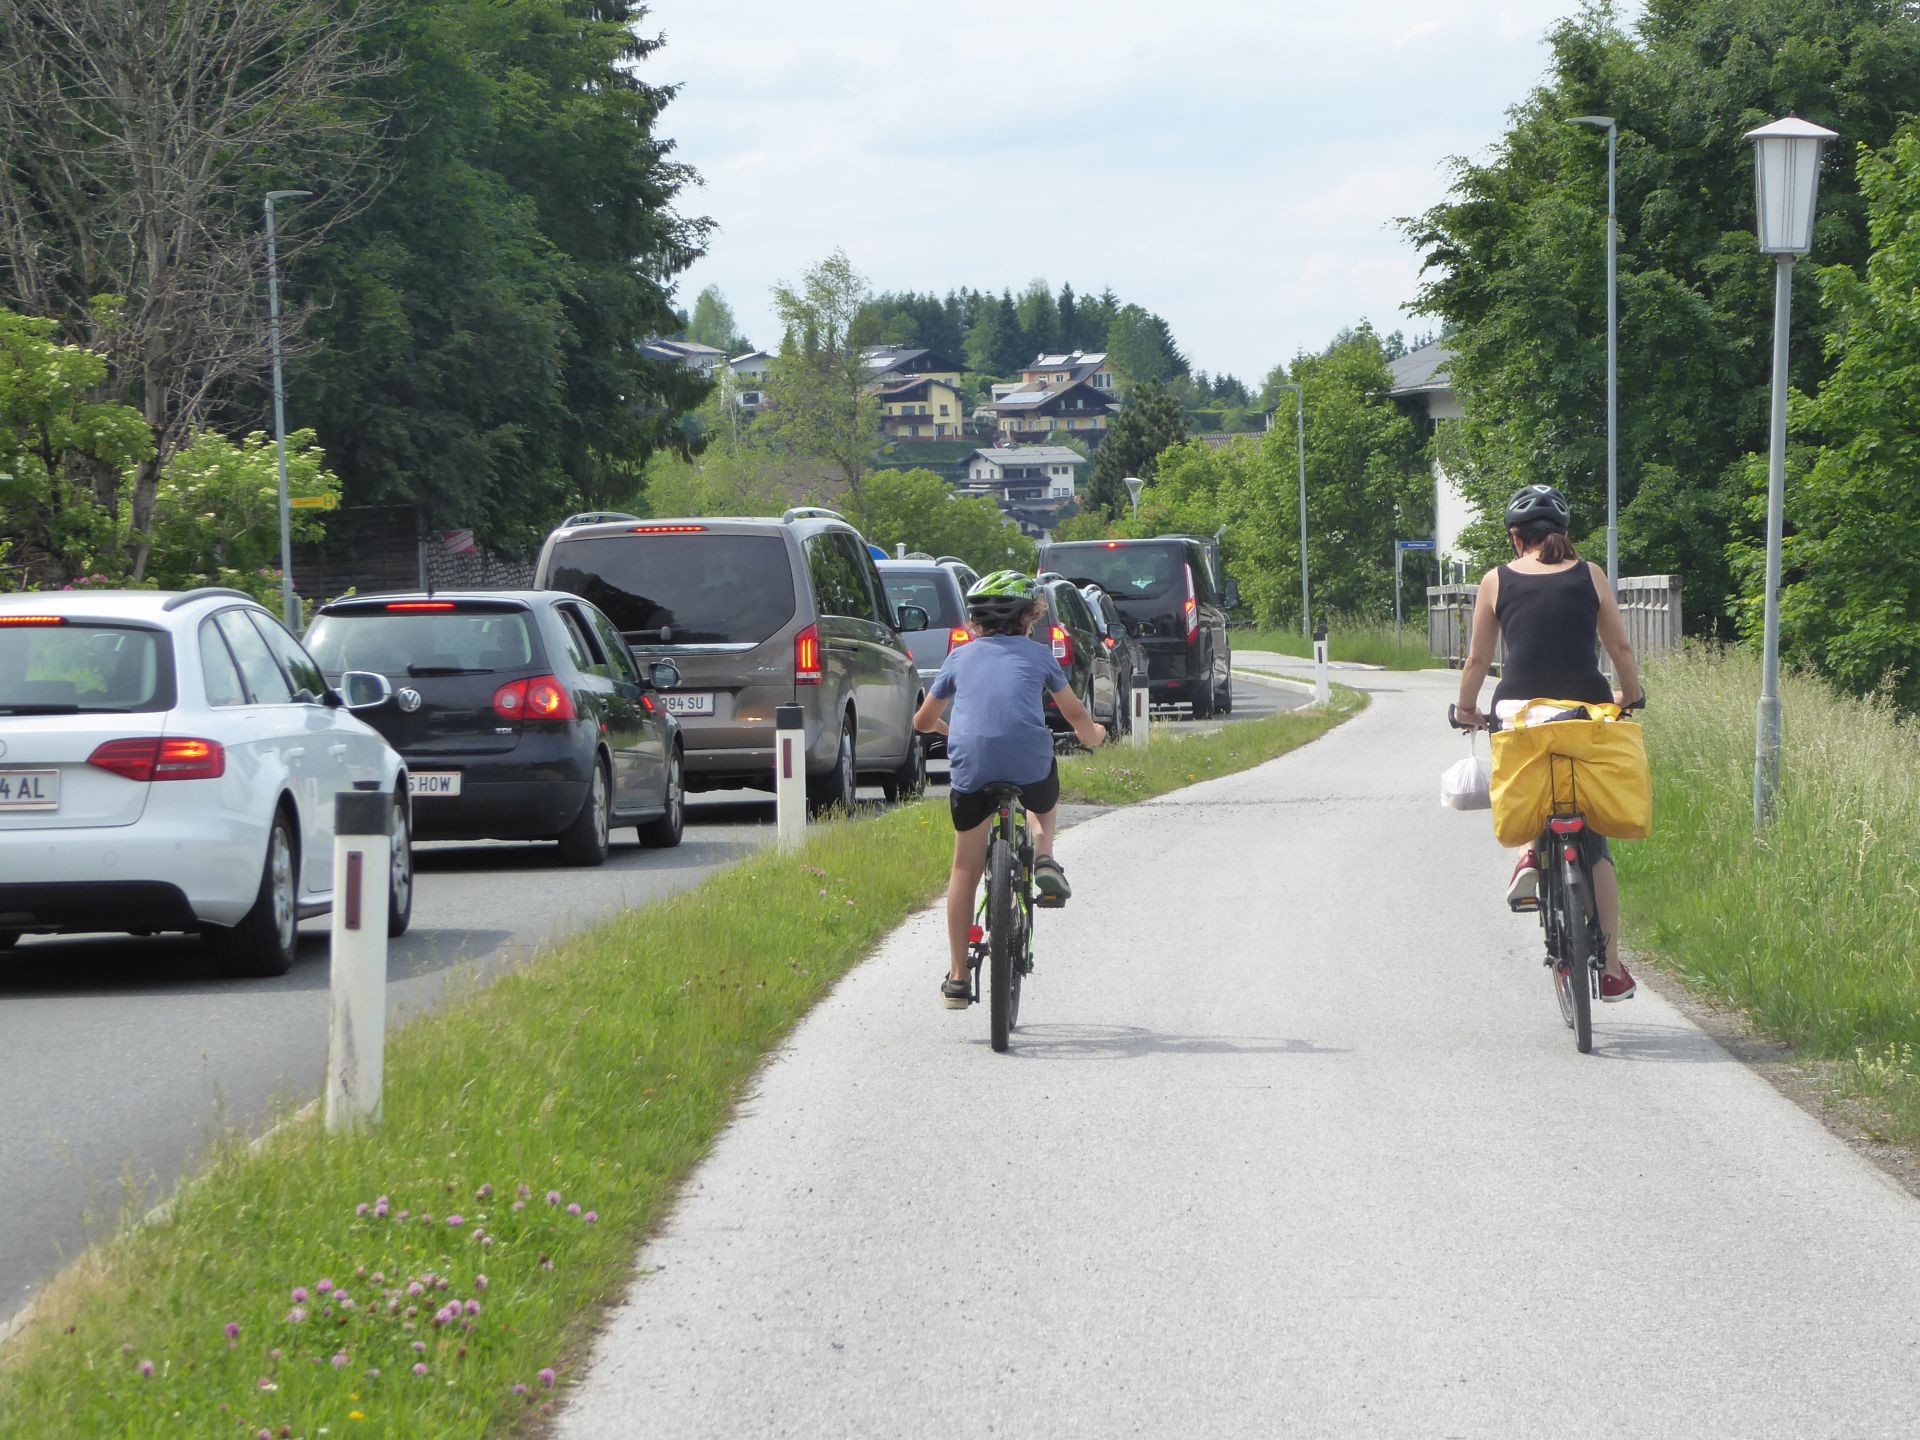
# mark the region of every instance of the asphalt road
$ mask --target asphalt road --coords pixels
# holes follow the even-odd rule
[[[775,1058],[637,1268],[556,1428],[559,1437],[1177,1437],[1906,1437],[1920,1408],[1920,1206],[1646,987],[1633,1002],[1599,1007],[1596,1054],[1577,1055],[1541,964],[1537,924],[1500,904],[1507,866],[1485,819],[1438,806],[1437,775],[1461,750],[1442,723],[1452,675],[1342,676],[1375,692],[1371,708],[1313,745],[1259,769],[1087,821],[1061,841],[1077,892],[1064,912],[1044,914],[1012,1052],[990,1052],[985,1014],[940,1009],[941,917],[923,912],[841,983]]]
[[[328,1015],[326,921],[304,926],[300,959],[284,978],[236,981],[216,977],[191,938],[28,939],[0,961],[0,1254],[0,1326],[31,1300],[36,1288],[94,1239],[109,1233],[123,1209],[142,1214],[167,1192],[213,1133],[232,1126],[253,1133],[269,1122],[277,1104],[305,1103],[324,1079]],[[484,978],[611,913],[682,889],[772,838],[772,800],[738,790],[691,797],[684,843],[674,851],[645,851],[621,831],[607,865],[590,871],[557,868],[551,845],[431,844],[419,846],[413,927],[390,951],[389,1011],[396,1019],[437,1004],[449,985]],[[1300,703],[1296,695],[1254,683],[1236,687],[1236,720]]]

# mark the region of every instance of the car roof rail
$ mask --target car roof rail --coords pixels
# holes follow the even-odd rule
[[[907,560],[925,563],[941,563],[925,551],[913,551],[899,558]]]
[[[1035,578],[1041,582],[1059,582],[1064,581],[1068,578],[1058,572],[1047,571],[1038,573]]]
[[[934,563],[941,564],[960,564],[969,569],[973,568],[964,560],[956,556],[945,555],[936,557]]]
[[[848,523],[843,515],[829,508],[814,506],[796,506],[786,510],[781,517],[783,523],[791,523],[799,519],[823,518]]]
[[[243,591],[229,587],[205,586],[185,591],[169,597],[162,605],[163,611],[170,612],[192,603],[217,597],[236,598],[257,601],[255,597]]]
[[[609,511],[592,511],[571,515],[564,520],[559,528],[570,528],[591,524],[625,522],[639,522],[642,517],[623,512]]]

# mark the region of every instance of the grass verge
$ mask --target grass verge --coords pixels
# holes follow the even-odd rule
[[[1149,798],[1201,781],[1252,767],[1311,741],[1365,707],[1366,696],[1348,687],[1334,686],[1329,708],[1286,712],[1256,720],[1231,723],[1216,731],[1172,737],[1161,730],[1146,751],[1133,750],[1125,741],[1062,762],[1061,771],[1063,801],[1119,805]]]
[[[934,800],[858,821],[816,827],[797,856],[764,852],[684,893],[623,915],[402,1030],[387,1047],[384,1124],[364,1136],[329,1137],[314,1116],[291,1120],[256,1147],[232,1136],[178,1192],[166,1219],[125,1232],[48,1287],[31,1325],[0,1356],[0,1438],[18,1440],[376,1436],[389,1440],[528,1434],[584,1360],[602,1307],[625,1287],[637,1248],[710,1145],[763,1057],[835,982],[942,885],[952,851],[945,807]],[[1282,715],[1210,735],[1158,740],[1145,758],[1118,748],[1062,766],[1071,795],[1116,804],[1248,767],[1312,739],[1360,706],[1349,691],[1330,715]]]
[[[1883,704],[1845,698],[1814,679],[1794,678],[1783,683],[1786,743],[1777,818],[1765,837],[1756,839],[1752,822],[1754,703],[1760,688],[1759,662],[1750,653],[1699,648],[1655,663],[1647,681],[1654,700],[1645,717],[1656,784],[1656,829],[1650,841],[1618,847],[1629,941],[1653,952],[1689,986],[1746,1014],[1764,1033],[1791,1046],[1846,1097],[1871,1102],[1893,1140],[1920,1146],[1920,824],[1920,725]]]
[[[1392,624],[1362,623],[1329,625],[1329,660],[1375,665],[1391,670],[1418,670],[1445,666],[1445,662],[1428,654],[1424,615],[1419,628],[1405,627],[1401,642],[1396,644]],[[1311,660],[1314,642],[1294,629],[1233,630],[1230,637],[1235,650],[1266,650]]]

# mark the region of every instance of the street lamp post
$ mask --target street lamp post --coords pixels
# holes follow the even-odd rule
[[[302,190],[280,190],[267,193],[264,203],[268,256],[273,395],[278,477],[278,495],[282,574],[283,617],[289,631],[299,634],[298,616],[292,583],[290,521],[285,440],[284,395],[281,346],[280,308],[274,207],[277,200],[304,198],[313,193]]]
[[[1132,510],[1132,518],[1137,525],[1139,497],[1145,483],[1144,478],[1129,476],[1122,480],[1131,498]]]
[[[1304,445],[1304,389],[1299,383],[1280,383],[1273,387],[1278,390],[1290,390],[1296,394],[1296,432],[1298,463],[1298,500],[1300,531],[1300,558],[1302,601],[1302,633],[1311,641],[1313,634],[1310,616],[1310,595],[1308,573],[1308,539]]]
[[[1810,251],[1822,144],[1837,137],[1836,133],[1792,115],[1746,133],[1755,151],[1758,250],[1774,257],[1776,263],[1763,644],[1762,690],[1757,709],[1753,812],[1757,832],[1771,823],[1779,784],[1782,714],[1778,691],[1779,600],[1783,522],[1791,275],[1796,258]]]
[[[1610,589],[1618,589],[1617,497],[1617,309],[1616,259],[1617,249],[1616,188],[1617,126],[1613,117],[1590,115],[1577,118],[1569,122],[1604,129],[1608,145],[1608,213],[1606,303],[1607,307],[1607,572]]]

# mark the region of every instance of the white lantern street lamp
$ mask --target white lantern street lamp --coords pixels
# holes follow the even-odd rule
[[[1139,477],[1129,476],[1122,480],[1131,498],[1132,508],[1132,518],[1137,524],[1139,497],[1146,481]]]
[[[1313,633],[1310,616],[1310,593],[1308,575],[1308,538],[1306,488],[1306,473],[1304,455],[1304,389],[1300,383],[1280,383],[1274,386],[1274,390],[1295,392],[1296,398],[1296,431],[1298,466],[1298,501],[1300,532],[1300,560],[1302,595],[1302,633],[1311,641]],[[1269,412],[1268,425],[1271,429],[1271,412]]]
[[[1838,134],[1792,115],[1746,133],[1755,148],[1758,249],[1775,257],[1776,266],[1764,616],[1762,690],[1757,709],[1754,808],[1755,830],[1764,830],[1772,819],[1779,783],[1781,740],[1781,706],[1778,694],[1779,601],[1783,524],[1791,280],[1795,259],[1810,251],[1817,198],[1821,147]]]

